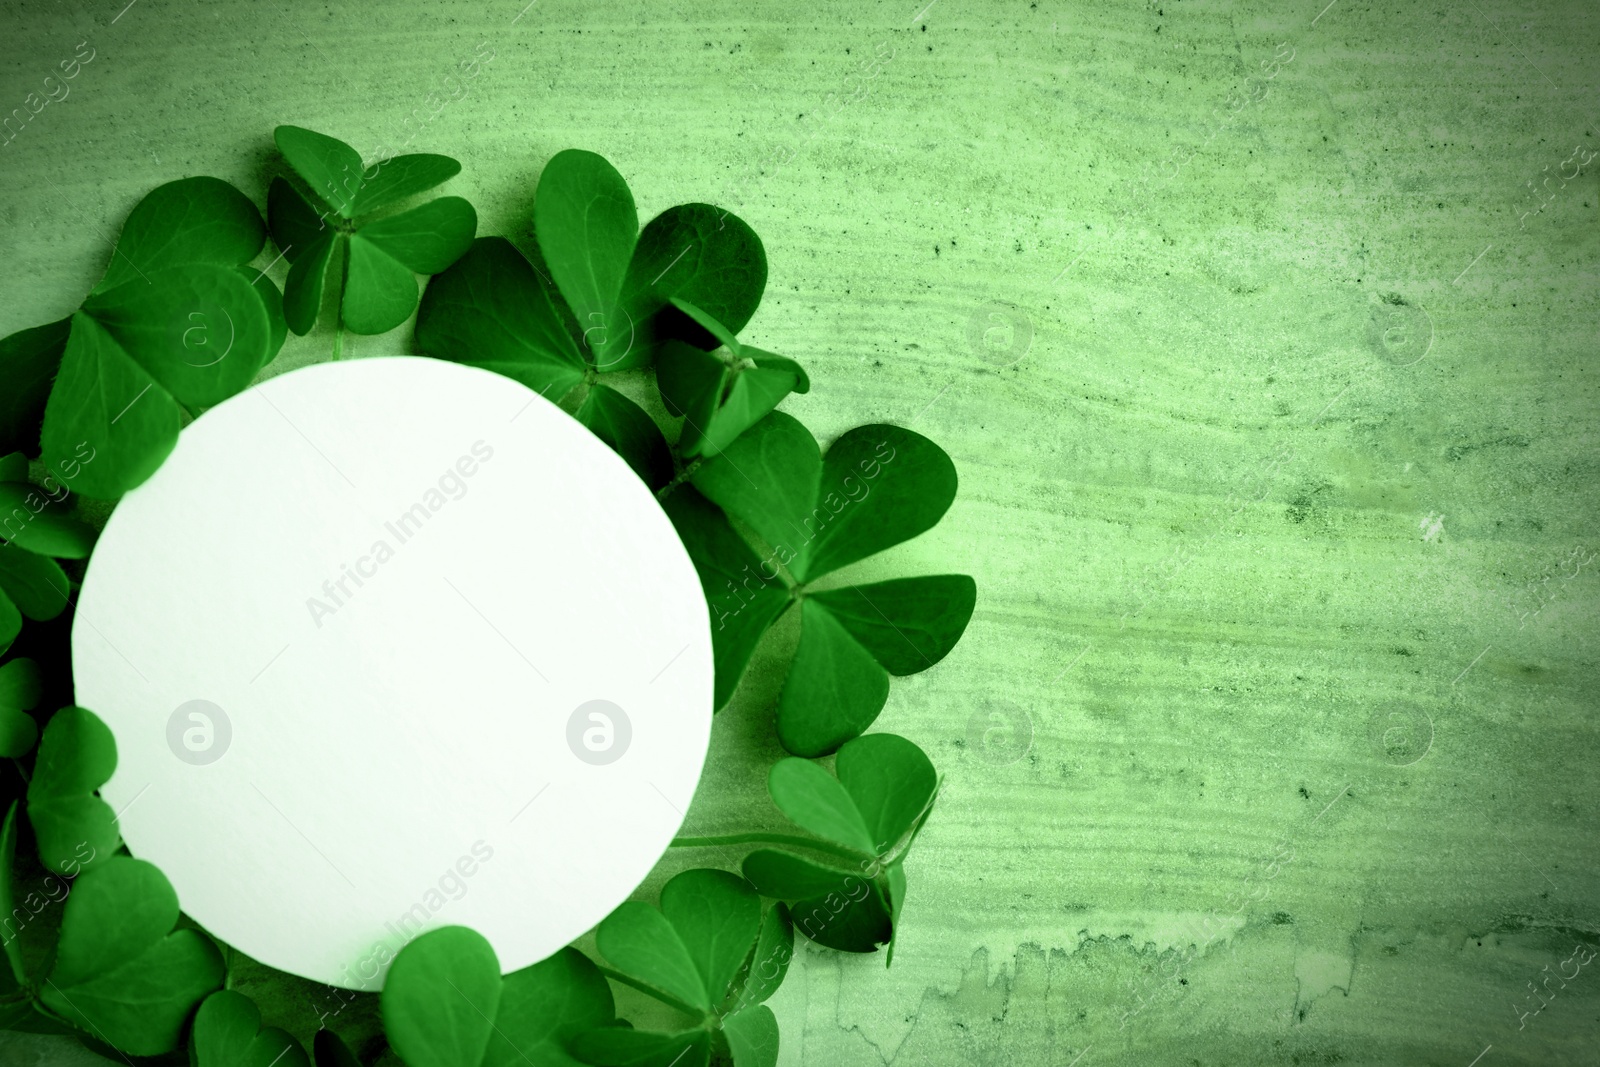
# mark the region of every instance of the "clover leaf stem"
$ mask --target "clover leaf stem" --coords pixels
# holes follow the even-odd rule
[[[696,458],[683,467],[668,484],[662,487],[656,494],[658,500],[663,500],[680,485],[691,478],[704,462],[703,458]]]
[[[699,1009],[694,1008],[672,996],[647,984],[606,966],[596,964],[597,969],[606,977],[636,989],[699,1021],[703,1024],[708,1020],[709,1016]]]
[[[349,260],[348,246],[341,258],[341,276],[338,296],[335,305],[335,329],[333,342],[332,357],[333,361],[338,361],[342,359],[342,352],[344,332],[344,322],[343,311],[345,295],[348,282]]]
[[[703,837],[679,837],[672,840],[669,847],[678,848],[711,847],[755,843],[780,845],[805,848],[852,861],[875,860],[860,852],[821,840],[794,835],[753,832],[748,833]]]

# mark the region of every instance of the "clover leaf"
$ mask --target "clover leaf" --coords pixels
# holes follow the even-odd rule
[[[97,536],[93,528],[72,518],[64,503],[41,488],[21,480],[0,480],[0,538],[36,554],[65,559],[87,559]]]
[[[57,616],[67,605],[71,582],[59,566],[41,553],[76,559],[86,557],[95,537],[93,529],[68,517],[65,508],[48,494],[25,481],[28,463],[19,452],[0,457],[0,655],[5,652],[20,632],[23,615],[41,622]],[[62,499],[67,495],[57,487]]]
[[[459,173],[461,164],[446,156],[425,154],[398,156],[364,170],[358,152],[340,140],[297,127],[279,126],[274,135],[281,154],[310,191],[311,200],[280,176],[269,187],[268,212],[273,237],[291,264],[283,305],[289,329],[302,336],[314,328],[333,264],[341,265],[337,294],[340,326],[358,334],[379,334],[400,325],[418,308],[416,274],[437,274],[455,262],[472,243],[477,223],[475,209],[461,197],[442,197],[400,213],[373,220],[371,212],[431,189]]]
[[[42,691],[42,679],[37,663],[30,659],[17,658],[0,666],[0,757],[17,758],[27,753],[33,746],[39,735],[37,724],[28,713],[38,705]]]
[[[594,384],[590,388],[575,417],[625,460],[650,488],[660,488],[670,480],[672,473],[672,458],[663,434],[653,419],[633,401],[608,385]]]
[[[938,776],[925,754],[913,743],[894,734],[868,734],[841,745],[835,760],[836,777],[811,761],[792,757],[782,760],[769,772],[769,791],[776,805],[790,820],[826,842],[860,858],[857,871],[840,866],[835,858],[822,863],[786,850],[764,849],[749,854],[742,867],[746,877],[763,895],[792,902],[795,925],[818,943],[850,951],[868,951],[887,940],[892,961],[894,931],[905,895],[904,857],[930,812],[938,790]]]
[[[696,1029],[661,1034],[606,1026],[582,1033],[572,1044],[573,1053],[585,1062],[606,1067],[640,1064],[705,1067],[713,1053],[730,1054],[738,1067],[767,1063],[766,1051],[777,1052],[776,1022],[762,1002],[779,986],[792,954],[792,934],[786,909],[778,906],[763,911],[759,896],[742,878],[720,870],[698,869],[681,872],[662,887],[659,907],[638,900],[622,904],[598,926],[596,946],[616,971],[611,975],[682,1011],[701,1025]]]
[[[490,370],[518,381],[556,402],[584,379],[586,364],[566,307],[554,284],[503,237],[479,237],[455,264],[429,281],[417,314],[416,341],[424,354]]]
[[[575,316],[597,368],[622,369],[640,362],[634,355],[634,322],[627,318],[619,301],[640,228],[633,198],[625,181],[610,163],[595,153],[570,148],[556,154],[543,168],[535,194],[534,213],[535,234],[542,254],[559,289]]]
[[[62,1018],[130,1055],[152,1055],[176,1049],[182,1026],[197,1002],[222,984],[225,966],[216,947],[196,929],[173,929],[179,917],[178,899],[169,882],[153,864],[119,855],[79,877],[66,900],[54,964],[38,996],[41,1003]]]
[[[53,560],[0,540],[0,655],[8,650],[20,631],[24,617],[37,621],[47,621],[61,614],[69,602],[70,582],[65,573]]]
[[[17,913],[12,871],[15,858],[15,851],[17,802],[12,802],[0,830],[0,914],[11,920]],[[21,931],[8,924],[6,928],[0,929],[7,966],[0,970],[0,1001],[20,994],[28,979],[18,935]]]
[[[668,414],[686,419],[676,447],[684,458],[714,456],[776,407],[790,392],[805,393],[810,389],[808,375],[793,360],[744,345],[716,319],[682,298],[673,297],[669,303],[706,329],[713,350],[676,340],[666,341],[656,359],[657,382]]]
[[[766,288],[766,249],[745,220],[706,203],[682,203],[654,217],[639,236],[622,288],[632,302],[632,313],[641,321],[661,309],[656,330],[663,336],[684,336],[677,331],[678,315],[661,305],[677,297],[723,325],[731,333],[739,333],[755,314]]]
[[[666,506],[699,572],[712,611],[717,707],[729,698],[762,633],[790,602],[801,602],[801,635],[780,696],[777,718],[779,740],[795,755],[820,756],[867,729],[886,703],[890,676],[914,673],[938,663],[960,639],[975,607],[976,588],[970,576],[956,575],[918,577],[817,592],[805,583],[931,529],[952,502],[957,484],[953,464],[937,445],[907,429],[884,425],[860,426],[839,437],[824,458],[807,429],[791,416],[774,410],[690,475],[691,484],[754,532],[768,551],[763,560],[712,504],[691,500]]]
[[[114,812],[95,792],[110,778],[117,764],[116,745],[110,729],[93,713],[80,707],[68,707],[56,713],[45,726],[27,796],[27,812],[35,833],[40,861],[52,872],[72,874],[110,864],[121,841]]]
[[[111,499],[141,483],[174,447],[186,407],[211,405],[241,390],[276,353],[284,338],[277,289],[259,272],[244,268],[262,249],[266,233],[254,204],[221,179],[195,176],[153,189],[129,214],[104,277],[62,328],[61,322],[6,339],[3,358],[19,365],[24,375],[24,394],[7,410],[4,438],[18,445],[31,435],[42,374],[54,373],[39,432],[43,459],[53,475],[84,495]]]
[[[570,947],[535,965],[501,978],[499,961],[484,937],[464,927],[445,927],[423,934],[405,946],[391,964],[380,999],[383,1022],[391,1047],[409,1067],[512,1067],[517,1064],[571,1065],[576,1062],[566,1053],[566,1043],[576,1032],[615,1021],[611,989],[593,963]]]
[[[789,590],[777,578],[776,567],[770,577],[761,569],[762,559],[734,530],[724,513],[686,483],[666,496],[662,504],[695,565],[713,617],[714,706],[719,709],[728,703],[761,637],[792,602]]]
[[[621,370],[648,364],[659,335],[669,336],[658,316],[669,298],[677,295],[702,307],[736,332],[744,326],[759,303],[766,278],[766,258],[759,240],[744,222],[705,203],[680,205],[660,214],[640,233],[633,197],[621,175],[603,157],[591,152],[565,149],[544,167],[535,195],[535,233],[542,257],[577,323],[588,361],[599,371]]]
[[[733,515],[748,522],[779,551],[779,558],[798,582],[806,582],[916,536],[935,525],[953,501],[958,483],[954,465],[939,446],[909,429],[882,424],[857,427],[840,436],[823,459],[809,431],[785,413],[773,411],[718,457],[703,464],[692,480],[703,493]]]
[[[193,1067],[310,1067],[305,1051],[296,1039],[282,1029],[262,1026],[258,1008],[250,998],[233,990],[223,989],[206,997],[195,1016],[190,1044]]]
[[[58,371],[72,321],[69,317],[53,323],[16,332],[0,340],[0,378],[7,386],[0,394],[0,453],[21,449],[37,452],[39,432],[52,383]]]

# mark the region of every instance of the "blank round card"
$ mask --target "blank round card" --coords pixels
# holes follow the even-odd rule
[[[535,963],[591,928],[639,885],[678,830],[701,773],[712,718],[713,670],[708,612],[694,567],[651,492],[614,452],[557,407],[512,379],[431,358],[378,358],[318,365],[284,374],[215,407],[186,429],[165,465],[116,507],[88,566],[72,636],[77,701],[107,721],[118,744],[118,770],[104,789],[131,852],[158,865],[175,886],[183,909],[218,938],[270,966],[343,988],[376,990],[396,951],[424,929],[468,925],[488,938],[507,972]]]

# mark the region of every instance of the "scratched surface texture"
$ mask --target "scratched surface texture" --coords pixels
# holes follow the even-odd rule
[[[992,1064],[1591,1064],[1600,1042],[1600,767],[1596,444],[1600,14],[1590,3],[1142,2],[640,0],[369,4],[88,0],[4,5],[2,109],[17,107],[85,40],[95,58],[0,151],[0,331],[60,318],[99,275],[122,217],[152,185],[188,174],[220,175],[264,204],[275,123],[306,124],[356,144],[450,153],[466,167],[447,187],[478,205],[481,232],[529,237],[533,186],[545,160],[567,146],[603,152],[633,185],[643,219],[684,200],[730,206],[761,233],[772,261],[768,295],[747,336],[808,366],[814,391],[787,404],[825,440],[868,420],[910,424],[946,447],[961,471],[960,498],[936,531],[858,567],[852,578],[964,569],[978,578],[979,607],[962,645],[933,671],[897,682],[878,727],[915,738],[945,774],[944,795],[909,864],[911,894],[895,962],[805,950],[777,999],[785,1065]],[[789,631],[776,633],[725,715],[687,829],[711,834],[778,821],[759,786],[774,749],[767,720]],[[270,1020],[307,1034],[316,1018],[302,998],[264,996]],[[328,357],[321,331],[291,342],[270,373]],[[349,346],[355,356],[409,350],[409,328]],[[738,859],[737,855],[673,855],[643,892],[681,865]],[[459,100],[447,75],[491,51]]]

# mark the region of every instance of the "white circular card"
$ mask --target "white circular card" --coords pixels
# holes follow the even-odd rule
[[[708,613],[694,567],[654,496],[618,456],[558,407],[510,379],[445,361],[381,357],[313,366],[276,377],[210,410],[186,429],[164,466],[118,504],[92,556],[72,633],[77,700],[108,723],[118,743],[118,770],[103,790],[133,854],[158,864],[176,888],[183,910],[222,940],[272,967],[344,988],[376,990],[395,952],[421,930],[466,925],[487,936],[507,972],[539,961],[591,928],[641,883],[680,826],[701,773],[712,719],[713,669]]]

